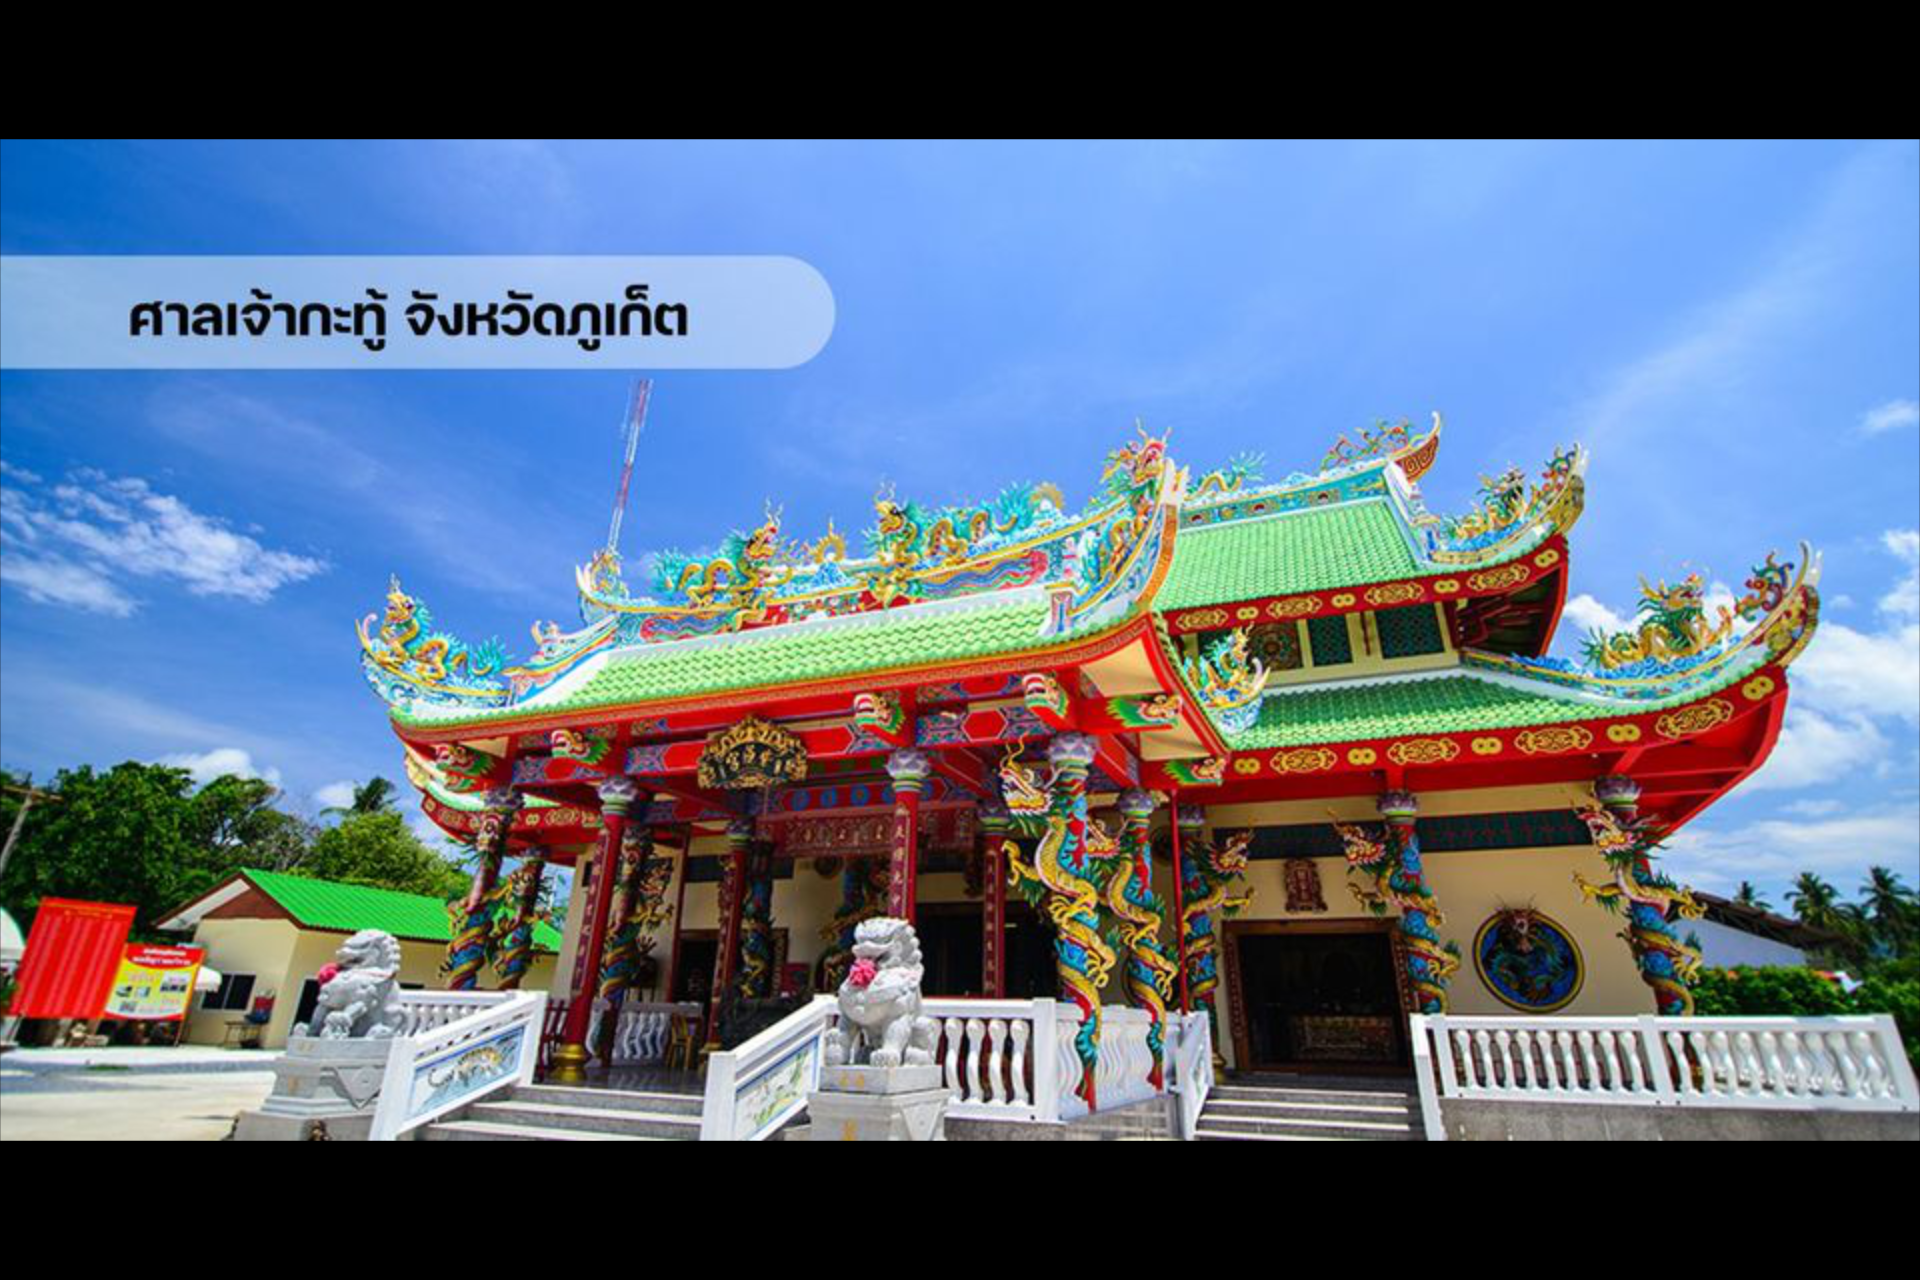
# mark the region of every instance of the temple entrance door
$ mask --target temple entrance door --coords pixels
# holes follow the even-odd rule
[[[946,997],[980,997],[983,993],[982,935],[984,912],[980,903],[919,904],[916,914],[916,928],[922,949],[925,972],[923,989],[927,995]]]
[[[1028,999],[1058,996],[1058,971],[1055,950],[1055,932],[1050,921],[1022,900],[1010,899],[1006,905],[1006,936],[1004,962],[1006,966],[1006,994],[1009,999]]]
[[[1407,1065],[1406,1018],[1396,973],[1391,921],[1228,922],[1226,937],[1231,951],[1232,1019],[1237,1061],[1246,1069],[1300,1071],[1374,1071],[1403,1069]]]
[[[674,1002],[693,1002],[705,1007],[711,995],[718,945],[717,933],[713,931],[685,931],[681,934],[673,969],[669,999]]]

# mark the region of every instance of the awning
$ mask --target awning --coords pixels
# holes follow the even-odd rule
[[[0,909],[0,964],[8,967],[17,966],[24,952],[24,938],[16,922],[4,909]]]

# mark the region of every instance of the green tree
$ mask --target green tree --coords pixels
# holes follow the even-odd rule
[[[455,866],[431,850],[413,834],[400,814],[390,811],[349,814],[337,824],[318,833],[306,858],[297,869],[298,873],[322,879],[387,888],[448,899],[465,890],[468,881]]]
[[[1749,882],[1743,880],[1738,887],[1733,899],[1737,904],[1760,911],[1771,911],[1772,907],[1761,895],[1755,886]]]
[[[326,816],[348,816],[388,812],[394,809],[397,790],[392,781],[376,775],[363,784],[355,785],[349,806],[330,806],[321,812]]]
[[[1903,955],[1913,943],[1916,932],[1916,918],[1920,916],[1920,897],[1887,867],[1871,867],[1868,881],[1863,888],[1860,913],[1869,924],[1874,940],[1888,957]]]
[[[1796,879],[1788,900],[1798,919],[1803,923],[1816,928],[1838,933],[1845,932],[1849,922],[1836,889],[1818,875],[1810,872],[1803,872]]]
[[[210,886],[228,869],[205,841],[205,815],[194,815],[192,778],[185,769],[126,761],[101,774],[89,766],[59,771],[51,787],[60,802],[33,806],[0,886],[0,898],[26,922],[44,897],[66,897],[133,904],[139,908],[134,929],[148,937],[159,914]]]
[[[204,845],[213,866],[223,871],[240,865],[270,870],[294,870],[307,855],[315,832],[313,825],[274,807],[281,793],[265,781],[225,775],[208,782],[191,798],[189,821],[196,841]]]

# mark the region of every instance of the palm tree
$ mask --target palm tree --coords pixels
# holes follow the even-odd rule
[[[1916,909],[1920,907],[1920,896],[1910,889],[1888,868],[1878,866],[1870,868],[1868,883],[1863,887],[1862,904],[1863,913],[1881,939],[1890,944],[1896,944],[1914,929]]]
[[[1772,910],[1771,904],[1762,897],[1757,889],[1752,883],[1743,880],[1739,885],[1733,900],[1739,905],[1767,913]]]
[[[1796,878],[1788,900],[1800,921],[1812,927],[1838,933],[1843,932],[1846,924],[1845,916],[1839,904],[1837,891],[1827,882],[1816,874],[1803,872]]]
[[[342,816],[376,814],[393,809],[397,792],[395,784],[383,777],[375,776],[363,784],[354,786],[352,800],[348,806],[332,806],[322,810],[323,816]]]

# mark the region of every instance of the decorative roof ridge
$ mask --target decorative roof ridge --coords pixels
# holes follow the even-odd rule
[[[470,710],[552,703],[549,688],[574,688],[608,666],[607,653],[648,644],[712,643],[757,630],[794,632],[807,621],[888,613],[932,601],[974,602],[986,607],[1040,588],[1052,605],[1035,638],[1077,635],[1140,610],[1163,579],[1187,476],[1166,454],[1165,441],[1139,429],[1139,439],[1108,454],[1099,492],[1080,516],[1066,517],[1055,491],[1018,486],[984,507],[929,510],[884,495],[875,503],[881,520],[869,536],[872,554],[859,562],[845,560],[845,539],[833,532],[808,548],[782,544],[776,511],[753,533],[732,535],[718,557],[695,562],[680,556],[661,562],[658,578],[679,598],[665,602],[627,592],[616,553],[604,551],[577,574],[584,627],[566,634],[553,622],[533,626],[536,653],[526,663],[513,663],[497,640],[474,647],[435,629],[426,606],[391,582],[383,614],[370,615],[357,625],[364,675],[390,708],[442,705]]]
[[[1259,455],[1238,455],[1227,467],[1204,474],[1194,485],[1194,496],[1187,505],[1190,510],[1201,511],[1241,501],[1266,499],[1347,481],[1371,471],[1382,470],[1392,464],[1394,472],[1406,480],[1415,480],[1429,469],[1437,451],[1443,424],[1439,411],[1432,412],[1432,427],[1415,439],[1405,419],[1390,427],[1383,421],[1371,432],[1362,430],[1363,448],[1377,448],[1396,434],[1407,442],[1385,452],[1373,452],[1329,467],[1325,464],[1352,446],[1344,434],[1324,459],[1320,470],[1312,472],[1297,471],[1282,479],[1247,488],[1248,473],[1258,467]]]
[[[889,625],[958,613],[1008,610],[1045,603],[1049,595],[1045,586],[1035,585],[936,600],[918,601],[875,611],[841,615],[818,615],[771,627],[690,637],[666,645],[634,643],[608,649],[603,656],[606,662],[656,659],[666,655],[732,647],[782,637],[884,628]]]
[[[1183,529],[1182,536],[1197,537],[1214,532],[1262,524],[1292,517],[1307,517],[1356,508],[1371,503],[1382,503],[1391,508],[1393,504],[1385,492],[1372,492],[1323,504],[1266,511],[1225,522],[1191,525]],[[1411,544],[1409,549],[1418,554],[1418,546]]]

